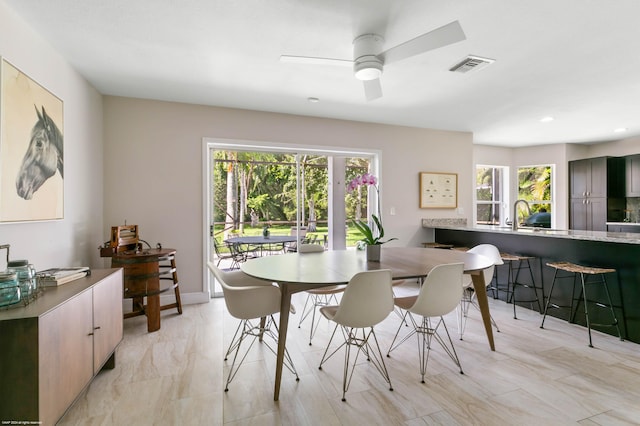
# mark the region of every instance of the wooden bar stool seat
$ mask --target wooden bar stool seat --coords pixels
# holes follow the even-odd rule
[[[593,347],[592,343],[591,326],[611,327],[615,327],[619,338],[623,340],[618,321],[614,311],[610,293],[605,276],[606,274],[615,273],[617,269],[581,265],[563,261],[547,263],[546,265],[555,269],[554,278],[550,289],[549,296],[545,305],[542,322],[540,328],[544,328],[544,323],[547,313],[549,307],[558,308],[565,308],[568,306],[562,306],[551,303],[555,284],[557,279],[569,278],[573,278],[573,285],[571,295],[571,304],[569,307],[569,322],[574,322],[579,306],[577,304],[574,311],[574,300],[578,301],[582,300],[584,304],[585,319],[588,330],[589,342],[589,347]],[[612,319],[612,323],[595,323],[591,321],[589,314],[589,304],[593,305],[600,308],[608,308],[611,314]],[[606,303],[588,298],[586,289],[588,284],[597,284],[603,288],[606,296]],[[580,278],[581,287],[578,299],[575,298],[575,288],[578,275]],[[559,276],[559,272],[566,274]]]
[[[454,247],[454,245],[452,244],[433,242],[425,242],[421,244],[424,246],[422,247],[429,248],[449,249],[450,249]]]

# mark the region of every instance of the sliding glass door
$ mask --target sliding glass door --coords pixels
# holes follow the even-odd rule
[[[346,226],[353,219],[367,215],[368,198],[366,194],[345,194],[344,182],[356,175],[371,171],[375,154],[340,152],[268,146],[249,146],[212,141],[206,144],[206,198],[205,215],[207,219],[207,242],[205,248],[207,259],[217,263],[221,254],[225,254],[228,249],[224,243],[229,237],[260,235],[267,229],[271,235],[304,235],[309,241],[333,248],[343,248],[354,245],[353,236],[347,241],[348,230]],[[213,295],[220,293],[220,289],[212,289]],[[230,266],[220,261],[221,268]]]

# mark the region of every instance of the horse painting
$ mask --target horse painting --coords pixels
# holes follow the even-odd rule
[[[54,122],[47,114],[44,108],[40,111],[35,107],[38,119],[31,132],[31,138],[16,180],[16,186],[17,194],[22,198],[26,200],[31,200],[35,192],[41,187],[44,182],[55,174],[57,169],[63,177],[63,136]]]

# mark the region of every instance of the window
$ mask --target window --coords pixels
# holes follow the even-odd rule
[[[532,166],[519,167],[517,175],[518,179],[518,199],[526,200],[530,207],[531,214],[546,212],[553,214],[553,200],[552,187],[553,169],[552,165],[538,165]],[[524,212],[523,210],[519,210],[518,217],[520,223],[524,221],[528,212]]]
[[[484,166],[478,165],[476,169],[476,224],[487,225],[502,225],[505,219],[502,215],[502,210],[503,203],[507,201],[508,196],[505,192],[506,186],[506,176],[508,176],[508,168],[495,166]]]

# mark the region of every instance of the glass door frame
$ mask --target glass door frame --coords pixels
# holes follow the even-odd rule
[[[203,178],[203,211],[203,224],[202,228],[203,242],[203,290],[213,297],[223,296],[220,291],[211,291],[211,274],[206,266],[214,250],[209,231],[210,227],[213,223],[213,214],[212,203],[213,197],[212,152],[218,150],[252,152],[262,152],[283,153],[296,155],[296,171],[297,181],[296,188],[297,204],[300,204],[300,172],[299,159],[301,154],[343,157],[363,157],[370,158],[372,173],[378,176],[381,168],[381,150],[345,148],[326,146],[317,146],[242,140],[214,138],[204,137],[203,142],[202,154]],[[378,205],[379,200],[375,198],[379,195],[373,190],[374,194],[370,194],[371,205]],[[296,211],[296,226],[299,230],[301,220],[299,207]],[[342,180],[338,182],[329,182],[329,185],[340,185],[344,188],[346,183]]]

